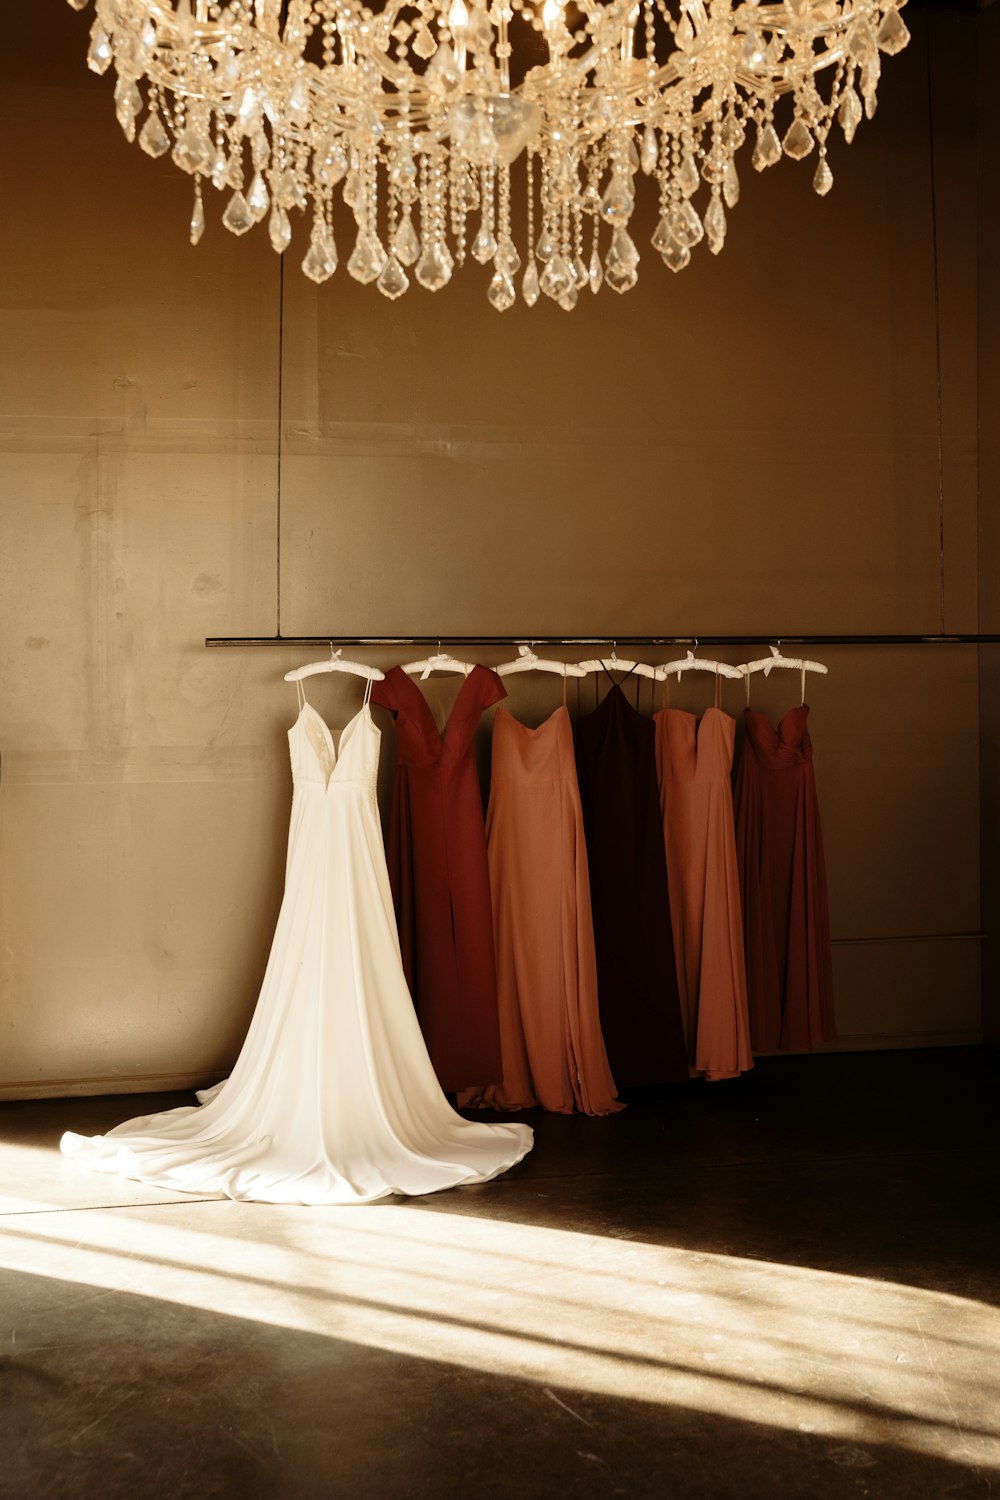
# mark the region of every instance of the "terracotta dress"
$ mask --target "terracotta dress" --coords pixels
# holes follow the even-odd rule
[[[620,687],[615,683],[595,711],[579,718],[576,728],[577,766],[589,864],[601,1023],[612,1073],[619,1088],[685,1080],[689,1077],[672,937],[666,863],[656,775],[654,722],[628,704]]]
[[[550,1111],[607,1114],[619,1109],[600,1024],[587,856],[570,720],[564,700],[564,704],[536,729],[526,727],[501,709],[493,725],[491,790],[486,822],[497,964],[503,1082],[486,1090],[481,1102],[513,1110],[538,1104]]]
[[[483,710],[507,695],[498,675],[477,664],[462,683],[443,734],[439,733],[428,703],[416,683],[397,666],[373,689],[372,702],[390,710],[396,723],[397,755],[392,791],[388,846],[388,862],[404,969],[429,1053],[442,1089],[452,1092],[499,1082],[502,1075],[491,906],[481,791],[472,743]]]
[[[807,723],[808,709],[805,704],[787,711],[776,728],[765,715],[748,707],[745,711],[746,734],[735,788],[737,849],[740,871],[752,1046],[755,1051],[806,1050],[835,1036],[826,878],[819,812]]]
[[[736,722],[717,703],[701,716],[666,706],[655,715],[657,762],[669,882],[671,915],[682,1012],[691,1069],[711,1080],[734,1077],[753,1066],[750,1044],[742,923],[731,780]]]

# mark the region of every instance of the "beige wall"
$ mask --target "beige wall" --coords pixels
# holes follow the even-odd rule
[[[877,119],[831,157],[837,187],[825,201],[810,193],[811,164],[747,175],[726,248],[673,279],[645,246],[639,287],[623,300],[606,291],[568,315],[548,304],[494,314],[479,270],[434,298],[416,290],[395,306],[341,274],[318,290],[287,264],[282,335],[281,626],[285,634],[901,632],[975,629],[977,610],[975,123],[967,82],[974,75],[975,15],[934,14],[930,53],[914,14],[915,45],[886,65]],[[294,699],[279,677],[301,651],[204,651],[205,635],[271,633],[277,618],[278,263],[259,232],[237,242],[220,228],[215,197],[200,249],[185,245],[189,182],[122,141],[107,86],[83,70],[84,21],[56,6],[47,43],[59,54],[38,76],[5,79],[4,173],[19,213],[0,228],[0,647],[3,653],[0,806],[0,1093],[170,1087],[215,1076],[231,1062],[253,1005],[279,897],[289,792],[283,735]],[[970,648],[869,648],[824,651],[832,672],[810,689],[827,844],[842,1047],[973,1039],[979,1035],[978,659]],[[356,683],[320,682],[316,701],[336,720],[356,701]],[[555,691],[549,681],[517,684],[514,709],[541,716]],[[795,691],[790,682],[761,685],[759,703],[780,710]]]

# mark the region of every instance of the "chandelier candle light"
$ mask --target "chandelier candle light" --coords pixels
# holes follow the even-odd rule
[[[238,236],[266,218],[271,244],[280,255],[291,245],[294,214],[305,214],[309,235],[301,269],[318,284],[337,270],[333,199],[341,197],[356,225],[347,263],[349,275],[395,300],[415,281],[436,292],[469,257],[493,268],[487,296],[498,311],[545,294],[569,311],[584,289],[626,291],[636,284],[640,254],[628,230],[642,177],[659,196],[659,218],[651,243],[671,271],[681,271],[702,240],[718,255],[741,190],[736,157],[745,143],[754,169],[814,156],[813,188],[824,196],[834,183],[826,148],[835,122],[849,143],[862,117],[874,115],[881,53],[895,54],[910,40],[896,0],[539,0],[386,0],[379,11],[351,0],[96,0],[87,62],[95,72],[116,68],[115,105],[122,130],[153,158],[166,154],[195,180],[190,239],[196,244],[204,232],[203,184],[209,182],[226,196],[222,223]],[[511,201],[524,204],[515,246]]]

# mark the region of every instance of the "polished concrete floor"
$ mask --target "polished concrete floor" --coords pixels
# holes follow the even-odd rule
[[[510,1176],[483,1187],[353,1209],[280,1208],[185,1197],[81,1172],[57,1154],[63,1128],[93,1133],[178,1097],[118,1097],[0,1105],[0,1496],[117,1500],[247,1497],[629,1497],[704,1500],[1000,1496],[1000,1057],[979,1048],[764,1059],[746,1079],[634,1099],[625,1114],[606,1120],[535,1116],[537,1148]]]

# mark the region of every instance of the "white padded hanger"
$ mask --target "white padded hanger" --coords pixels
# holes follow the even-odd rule
[[[401,664],[403,671],[412,676],[419,674],[421,680],[425,680],[433,672],[441,672],[460,673],[467,677],[476,664],[458,659],[446,652],[442,652],[439,641],[438,651],[423,660]]]
[[[750,698],[750,677],[757,672],[762,672],[766,678],[773,669],[783,669],[798,670],[801,675],[801,702],[805,704],[805,680],[807,671],[824,675],[828,674],[828,667],[820,662],[804,659],[785,656],[780,652],[780,640],[777,645],[771,645],[769,657],[742,664],[739,670],[746,680],[747,704]]]
[[[658,670],[647,664],[617,657],[616,647],[614,643],[611,656],[607,658],[596,658],[578,663],[579,672],[571,675],[586,675],[603,670],[610,672],[620,671],[628,673],[633,671],[639,676],[655,679]]]
[[[738,679],[743,675],[740,667],[714,660],[695,657],[692,649],[688,649],[685,657],[665,664],[656,669],[657,681],[663,681],[669,676],[675,674],[679,677],[684,672],[694,670],[708,671],[732,679]]]
[[[498,674],[503,677],[523,672],[534,671],[548,672],[563,676],[582,677],[588,675],[581,665],[539,657],[534,651],[533,646],[522,644],[518,646],[518,656],[514,659],[499,665],[495,669]]]
[[[374,681],[384,679],[384,673],[376,667],[342,658],[341,649],[334,652],[332,641],[330,645],[331,658],[309,663],[284,673],[284,681],[298,682],[312,675],[339,671],[353,674]]]

